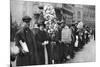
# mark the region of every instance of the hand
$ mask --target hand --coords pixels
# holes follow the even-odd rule
[[[61,43],[63,42],[59,40],[59,43]]]
[[[52,45],[56,45],[56,42],[51,42]]]
[[[42,45],[46,45],[47,44],[43,42]]]
[[[46,45],[50,42],[46,41],[45,41],[41,44],[44,45]]]
[[[22,51],[21,49],[22,53],[26,53],[26,51],[22,49]]]
[[[49,41],[46,41],[47,44],[49,44]]]

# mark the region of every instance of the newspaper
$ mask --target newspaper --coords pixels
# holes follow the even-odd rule
[[[28,52],[29,52],[29,50],[26,43],[24,41],[23,43],[21,39],[20,41],[19,41],[22,47],[23,51]]]

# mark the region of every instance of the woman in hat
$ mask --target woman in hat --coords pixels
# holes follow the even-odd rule
[[[48,33],[44,30],[45,26],[44,21],[43,21],[39,23],[38,24],[38,28],[39,30],[37,32],[35,36],[36,40],[37,47],[39,58],[39,63],[40,65],[44,64],[48,64],[48,55],[46,56],[44,49],[45,49],[44,46],[46,46],[46,48],[49,43],[49,37]],[[48,49],[46,50],[48,51]],[[49,52],[47,52],[47,53],[48,53]],[[46,59],[46,57],[47,57],[47,58]]]

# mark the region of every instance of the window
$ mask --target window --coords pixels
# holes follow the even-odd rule
[[[77,18],[80,19],[81,19],[81,12],[79,10],[77,13]]]

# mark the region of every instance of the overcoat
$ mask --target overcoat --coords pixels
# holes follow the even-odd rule
[[[39,65],[41,65],[45,64],[45,57],[44,46],[41,44],[45,41],[49,41],[49,37],[47,33],[48,32],[42,31],[38,29],[39,30],[34,30],[36,31],[35,36],[37,47],[38,54],[39,58]],[[49,54],[48,50],[48,46],[47,49],[47,51]],[[49,46],[49,44],[46,45]]]
[[[28,28],[30,27],[26,27],[22,29],[21,29],[17,32],[15,37],[16,45],[20,48],[20,52],[17,57],[16,64],[17,66],[21,66],[34,65],[38,64],[38,58],[37,47],[36,43],[35,38],[32,31]],[[24,41],[26,43],[29,50],[30,51],[26,53],[22,53],[22,48],[19,42],[21,39],[23,43]]]

